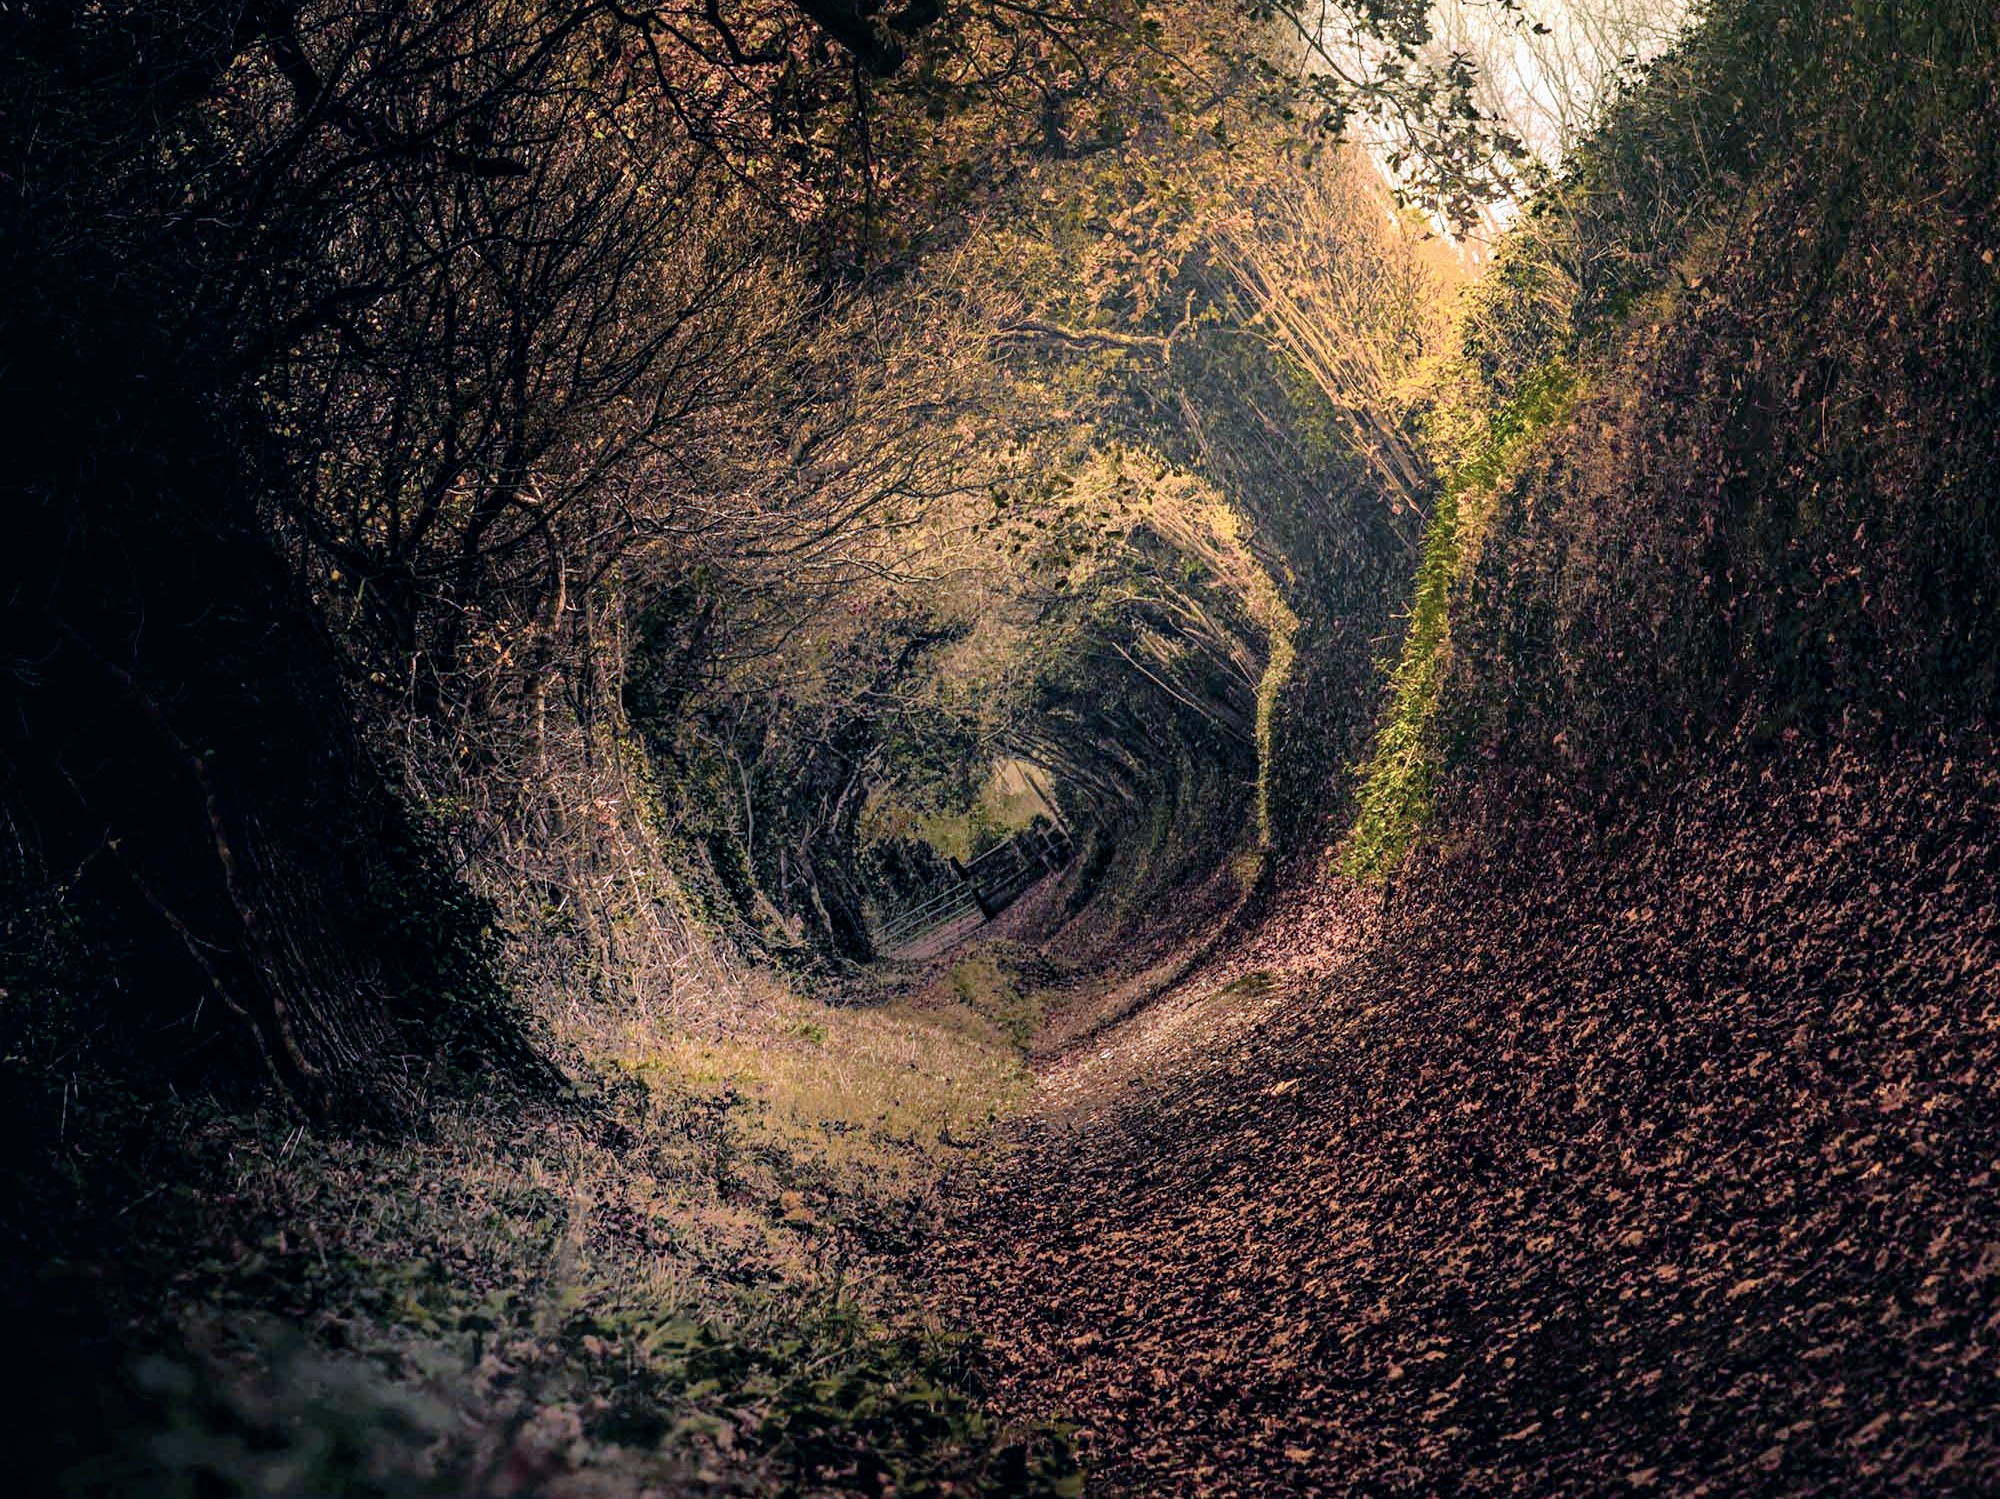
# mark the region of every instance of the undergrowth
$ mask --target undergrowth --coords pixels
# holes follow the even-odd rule
[[[1485,393],[1463,395],[1467,374],[1460,368],[1455,426],[1474,429],[1439,492],[1425,528],[1406,631],[1395,663],[1387,668],[1386,706],[1358,781],[1356,819],[1341,854],[1341,871],[1351,877],[1375,882],[1390,875],[1428,818],[1440,758],[1433,723],[1449,647],[1451,598],[1466,560],[1475,552],[1492,493],[1541,434],[1564,419],[1576,403],[1578,378],[1566,360],[1551,357],[1526,373],[1512,397],[1488,413],[1477,408]]]
[[[14,1252],[32,1239],[14,1326],[53,1353],[42,1401],[14,1412],[37,1429],[50,1481],[87,1495],[619,1495],[1075,1494],[1082,1480],[1059,1430],[1005,1431],[979,1408],[974,1350],[910,1309],[907,1278],[941,1188],[1025,1084],[1017,1050],[960,1003],[833,1009],[768,986],[710,1029],[638,1015],[571,1023],[559,1040],[579,1083],[566,1107],[472,1100],[437,1114],[419,1139],[321,1139],[285,1117],[185,1099],[152,1106],[146,1128],[177,1140],[146,1159],[63,1120],[35,1223],[7,1213]],[[65,1323],[37,1322],[40,1307],[58,1305]]]
[[[1890,738],[1938,724],[1987,722],[1996,702],[1990,420],[2000,373],[1991,336],[1997,292],[1992,106],[1999,77],[1990,5],[1910,0],[1732,0],[1707,8],[1685,39],[1620,96],[1508,237],[1463,310],[1455,355],[1435,376],[1433,456],[1448,480],[1437,502],[1343,867],[1360,876],[1386,875],[1432,816],[1441,777],[1459,774],[1508,813],[1560,787],[1617,800],[1717,741],[1773,746],[1872,726]]]

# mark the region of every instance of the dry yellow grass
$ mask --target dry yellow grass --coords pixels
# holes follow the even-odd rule
[[[898,1458],[917,1473],[976,1475],[1005,1438],[950,1386],[951,1347],[914,1313],[904,1273],[942,1186],[1028,1089],[1020,1051],[990,1022],[936,984],[916,998],[845,1008],[802,997],[767,977],[713,999],[707,1015],[567,1012],[556,1042],[577,1081],[580,1106],[533,1109],[468,1102],[440,1112],[421,1136],[399,1140],[315,1140],[278,1121],[213,1115],[194,1133],[193,1163],[235,1206],[176,1277],[181,1323],[192,1352],[200,1409],[173,1407],[203,1453],[216,1405],[232,1408],[266,1386],[286,1388],[299,1347],[282,1325],[301,1326],[374,1371],[327,1408],[306,1382],[271,1408],[276,1424],[347,1423],[370,1433],[366,1463],[391,1469],[500,1472],[530,1464],[540,1495],[614,1498],[650,1492],[783,1492],[774,1468],[799,1454],[896,1443],[895,1423],[929,1433]],[[399,1447],[384,1411],[418,1397],[449,1413]],[[913,1400],[922,1418],[895,1414]]]

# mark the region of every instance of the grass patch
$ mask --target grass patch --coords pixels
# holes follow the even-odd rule
[[[1258,969],[1239,975],[1217,990],[1218,997],[1253,999],[1269,993],[1278,980],[1276,974],[1269,969]]]
[[[945,978],[950,994],[971,1018],[985,1025],[1017,1054],[1025,1052],[1048,1016],[1051,984],[1060,976],[1048,959],[1030,949],[1011,943],[992,943],[952,967]]]
[[[907,1273],[944,1181],[1027,1087],[1020,1054],[969,1008],[832,1008],[767,987],[704,1027],[636,1014],[567,1023],[581,1106],[525,1112],[514,1103],[454,1107],[413,1140],[317,1139],[283,1119],[186,1104],[174,1158],[150,1162],[147,1212],[121,1218],[118,1244],[83,1233],[44,1273],[99,1287],[115,1273],[136,1304],[105,1319],[165,1305],[170,1331],[145,1350],[122,1345],[98,1430],[76,1418],[71,1467],[77,1492],[108,1495],[587,1494],[1075,1494],[1081,1478],[1060,1431],[1004,1431],[978,1407],[968,1348],[912,1311]]]

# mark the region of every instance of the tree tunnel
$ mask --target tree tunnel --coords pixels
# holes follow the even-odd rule
[[[1065,883],[1052,920],[1092,913],[1092,928],[1108,937],[1150,902],[1217,876],[1238,855],[1266,852],[1280,831],[1273,803],[1283,731],[1276,705],[1295,668],[1301,574],[1218,485],[1153,449],[1105,444],[1031,485],[1001,485],[985,494],[950,568],[889,582],[869,577],[814,599],[751,596],[695,581],[660,598],[628,662],[625,707],[646,748],[688,887],[716,925],[745,947],[805,966],[863,963],[882,953],[898,922],[978,860],[1034,829],[1062,829]],[[1356,627],[1320,614],[1311,624],[1319,637]],[[1364,654],[1349,650],[1348,672],[1370,671]]]
[[[1017,827],[992,804],[999,766],[1038,766],[1077,850],[1062,912],[1106,934],[1168,892],[1196,887],[1244,854],[1282,857],[1321,845],[1371,720],[1395,604],[1412,573],[1427,481],[1389,386],[1439,339],[1448,273],[1366,171],[1347,170],[1300,202],[1296,183],[1259,186],[1275,207],[1249,225],[1207,221],[1174,261],[1119,273],[1159,282],[1143,303],[1088,310],[1078,287],[1108,252],[1101,232],[1061,218],[1020,228],[963,275],[1011,280],[1007,336],[955,357],[961,435],[868,546],[808,569],[689,568],[652,596],[626,660],[624,705],[651,770],[688,899],[741,946],[804,965],[863,963],[876,955],[884,913],[900,910],[924,873],[975,856]],[[1283,270],[1304,258],[1340,267],[1312,309],[1313,340],[1293,337],[1301,292]],[[895,424],[913,392],[893,384],[869,396],[876,420]]]

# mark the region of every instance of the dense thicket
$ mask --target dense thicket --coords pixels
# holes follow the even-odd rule
[[[963,491],[979,317],[898,288],[926,244],[952,239],[1033,161],[1087,157],[1218,110],[1188,82],[1236,77],[1246,98],[1283,91],[1268,64],[1220,60],[1212,34],[1117,7],[864,14],[837,5],[643,13],[606,5],[214,6],[16,6],[6,16],[6,383],[21,439],[7,473],[22,525],[8,554],[6,805],[21,890],[74,891],[92,932],[123,931],[148,955],[115,1026],[184,1025],[189,1060],[241,1043],[315,1114],[396,1111],[439,1061],[516,1053],[491,966],[493,915],[456,885],[467,870],[516,936],[543,937],[607,988],[674,984],[695,960],[682,870],[622,718],[625,658],[633,639],[674,629],[712,675],[703,599],[776,591],[795,619],[853,580],[898,564],[887,534]],[[802,907],[840,906],[838,873],[806,838]],[[658,963],[627,962],[633,930],[654,932]],[[1353,99],[1394,98],[1398,81],[1354,78]],[[850,951],[865,941],[828,910],[822,924]],[[919,320],[885,341],[890,309]]]
[[[1504,258],[1467,350],[1500,407],[1557,360],[1575,371],[1575,389],[1541,415],[1548,435],[1520,448],[1493,495],[1465,506],[1439,748],[1487,784],[1523,787],[1552,772],[1563,784],[1614,789],[1732,743],[1750,747],[1989,724],[1995,707],[1993,496],[2000,485],[1991,435],[2000,380],[1994,239],[1996,59],[1986,16],[1954,4],[1817,7],[1745,3],[1720,7],[1617,108]]]
[[[1422,5],[1152,15],[1127,4],[874,10],[820,2],[638,9],[604,4],[19,5],[5,16],[6,389],[26,435],[6,479],[26,518],[7,565],[5,804],[23,910],[76,902],[89,940],[130,939],[108,1035],[171,1026],[157,1059],[196,1078],[251,1056],[315,1117],[398,1115],[442,1067],[527,1058],[500,988],[614,998],[698,990],[733,943],[813,960],[868,954],[859,814],[884,788],[960,801],[995,756],[1040,748],[1113,843],[1179,798],[1184,768],[1223,765],[1206,858],[1270,815],[1268,655],[1289,607],[1356,669],[1394,576],[1351,419],[1311,453],[1290,433],[1318,412],[1237,261],[1259,201],[1282,201],[1293,173],[1356,171],[1316,144],[1368,114],[1411,125],[1411,186],[1463,214],[1511,145],[1463,103],[1472,77],[1455,59],[1427,59]],[[1284,585],[1282,599],[1242,570],[1203,581],[1201,550],[1137,517],[1088,516],[1063,493],[1095,453],[1130,441],[1216,487],[1257,535],[1227,545]],[[1013,614],[999,649],[1043,660],[990,702],[935,700],[939,653],[996,588]],[[1293,234],[1398,261],[1364,204]],[[35,949],[41,929],[25,917],[9,946]]]

